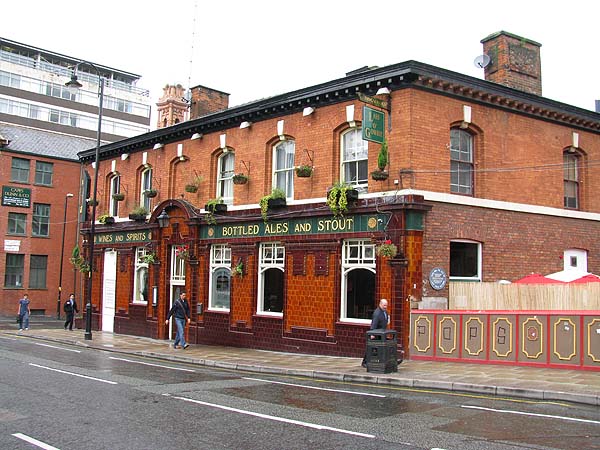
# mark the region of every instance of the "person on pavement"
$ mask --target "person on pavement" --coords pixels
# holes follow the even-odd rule
[[[22,329],[29,330],[30,302],[28,294],[24,294],[22,299],[19,300],[18,314],[19,320],[19,331],[24,330]]]
[[[186,298],[186,292],[181,292],[178,299],[176,299],[167,316],[165,323],[168,325],[170,317],[174,316],[177,329],[174,345],[173,348],[178,348],[179,343],[184,350],[190,345],[185,342],[184,329],[186,323],[190,324],[190,308]]]
[[[380,329],[383,330],[387,329],[389,321],[389,315],[387,311],[388,304],[388,300],[384,298],[380,300],[378,308],[373,312],[370,330],[376,330]],[[366,351],[362,361],[362,367],[367,367],[366,359],[367,359]],[[371,340],[375,337],[371,336]]]
[[[65,303],[63,308],[66,315],[66,320],[64,324],[64,329],[67,330],[67,326],[71,332],[72,331],[73,325],[74,314],[78,312],[77,305],[75,299],[75,294],[71,293],[68,300]]]

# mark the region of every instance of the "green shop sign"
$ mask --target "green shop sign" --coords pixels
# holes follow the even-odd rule
[[[342,216],[338,218],[332,216],[324,218],[300,218],[280,221],[258,222],[253,222],[237,225],[214,225],[201,228],[201,238],[205,239],[218,238],[234,239],[239,238],[258,237],[281,236],[309,235],[322,234],[383,231],[388,216],[375,214],[371,215]]]
[[[31,205],[31,189],[27,188],[14,187],[10,186],[2,186],[2,206],[6,206],[21,207],[29,208]]]
[[[384,121],[384,113],[364,105],[363,108],[362,137],[362,139],[382,144],[385,138]]]
[[[144,230],[140,231],[138,231],[105,233],[98,233],[94,235],[94,244],[116,244],[139,243],[150,242],[152,238],[152,234],[150,230]]]

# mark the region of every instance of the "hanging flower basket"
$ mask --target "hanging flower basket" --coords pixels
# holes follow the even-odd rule
[[[397,254],[397,247],[396,245],[392,243],[392,241],[388,239],[389,240],[385,240],[383,244],[379,245],[376,250],[378,256],[384,257],[391,258],[395,257]]]
[[[157,196],[158,192],[157,190],[153,189],[149,189],[144,192],[145,196],[149,198],[153,198]]]
[[[295,168],[296,176],[303,178],[307,178],[312,176],[313,171],[313,167],[308,165],[300,165]]]
[[[196,193],[198,190],[198,186],[194,184],[187,184],[185,187],[185,191],[189,193]]]
[[[116,193],[112,195],[113,200],[118,201],[122,201],[126,198],[125,197],[124,193]]]
[[[249,179],[247,175],[240,173],[239,174],[235,174],[233,177],[233,183],[237,185],[242,185],[247,183]]]
[[[379,181],[383,181],[389,178],[389,172],[382,170],[377,170],[370,173],[373,180]]]

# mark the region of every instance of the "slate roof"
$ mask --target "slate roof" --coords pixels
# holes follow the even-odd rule
[[[95,148],[96,143],[95,139],[84,138],[33,128],[0,122],[0,136],[4,139],[10,141],[8,145],[1,148],[3,150],[67,160],[78,161],[78,152]]]

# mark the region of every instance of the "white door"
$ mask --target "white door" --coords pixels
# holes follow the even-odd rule
[[[106,250],[104,256],[104,272],[102,295],[102,331],[113,332],[114,330],[115,302],[116,292],[116,278],[117,256],[117,252],[112,250]]]

